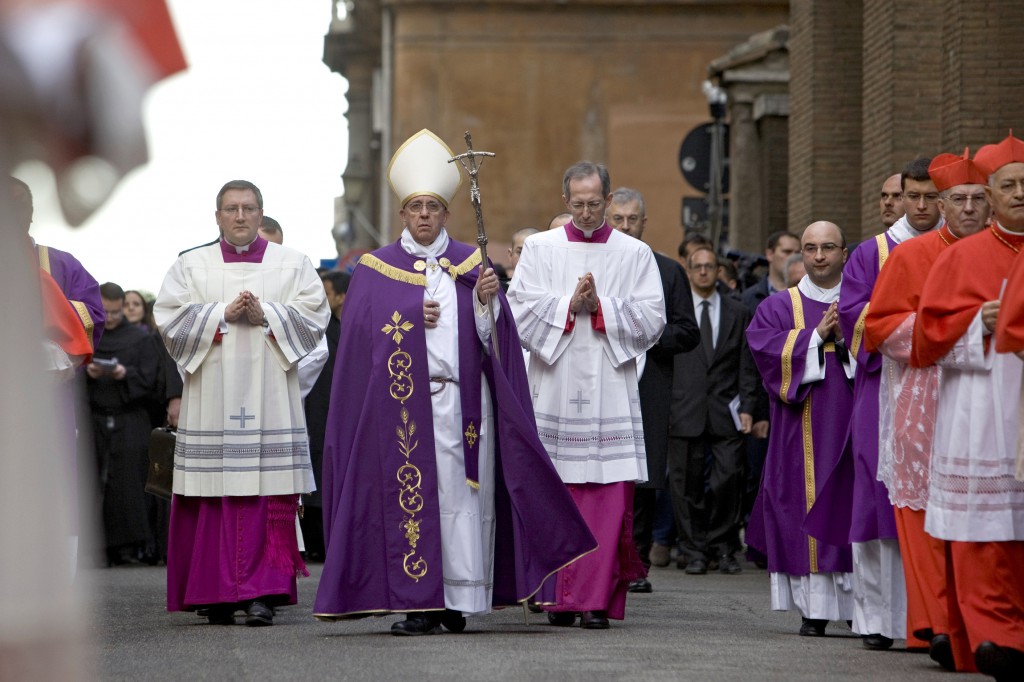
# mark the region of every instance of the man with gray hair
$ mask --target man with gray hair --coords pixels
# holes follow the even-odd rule
[[[628,583],[645,575],[633,545],[631,517],[635,482],[647,481],[648,471],[638,388],[637,360],[657,342],[666,324],[664,296],[655,259],[649,246],[618,232],[605,222],[606,208],[612,199],[610,180],[605,166],[581,161],[567,169],[563,177],[563,201],[572,218],[565,226],[528,237],[507,294],[523,344],[531,353],[529,377],[540,438],[598,543],[599,549],[547,580],[536,601],[547,605],[552,625],[574,625],[577,612],[582,612],[581,626],[588,629],[608,629],[610,618],[623,620]]]
[[[658,493],[666,489],[667,455],[675,355],[696,348],[700,341],[700,334],[696,324],[689,282],[681,266],[673,259],[655,252],[654,256],[661,278],[666,304],[667,324],[659,340],[638,363],[640,370],[639,391],[648,468],[648,481],[636,485],[634,501],[634,538],[642,562],[649,568],[651,564],[649,555],[652,548]],[[647,220],[643,195],[636,190],[624,187],[613,191],[611,202],[606,212],[606,220],[615,229],[637,239],[642,239]],[[649,592],[653,589],[647,578],[640,578],[630,583],[629,592]]]

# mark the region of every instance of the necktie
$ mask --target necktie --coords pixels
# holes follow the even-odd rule
[[[701,303],[702,309],[700,323],[701,342],[704,349],[709,367],[712,361],[714,352],[714,345],[712,331],[712,326],[710,316],[710,302],[706,300]]]

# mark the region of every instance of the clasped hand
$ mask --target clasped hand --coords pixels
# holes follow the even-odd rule
[[[226,308],[224,314],[225,321],[230,322],[236,322],[244,319],[254,325],[262,325],[265,315],[261,304],[258,297],[254,294],[248,291],[242,291]]]
[[[838,303],[834,301],[824,313],[821,321],[816,328],[817,333],[823,341],[827,341],[832,336],[836,342],[843,342],[844,339],[838,316]]]
[[[578,283],[570,301],[570,313],[577,314],[584,309],[591,313],[595,313],[598,310],[599,300],[596,290],[596,286],[593,274],[589,272],[578,279]]]

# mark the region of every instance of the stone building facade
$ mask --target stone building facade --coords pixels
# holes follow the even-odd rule
[[[627,185],[644,192],[649,219],[646,240],[657,250],[674,254],[681,238],[681,199],[699,194],[686,184],[678,168],[678,148],[687,131],[709,120],[708,103],[701,90],[709,62],[749,36],[787,21],[789,3],[770,0],[739,2],[607,0],[353,0],[346,25],[336,25],[325,41],[325,62],[350,80],[350,168],[345,175],[363,184],[356,207],[390,240],[397,236],[397,211],[382,173],[392,152],[407,136],[426,126],[436,132],[457,152],[464,148],[463,133],[470,129],[476,148],[497,153],[480,171],[485,221],[495,246],[523,226],[543,227],[561,209],[561,176],[565,168],[582,158],[608,164],[614,186]],[[466,188],[454,203],[450,230],[457,239],[472,240],[476,230]],[[503,260],[504,248],[493,248],[490,256]]]

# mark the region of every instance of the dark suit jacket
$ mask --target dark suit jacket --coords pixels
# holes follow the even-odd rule
[[[712,362],[709,366],[702,346],[676,356],[671,409],[670,435],[674,437],[698,437],[705,433],[716,436],[739,436],[728,406],[730,401],[739,394],[741,413],[754,414],[759,376],[747,344],[745,332],[752,316],[744,304],[729,297],[721,297],[721,312],[718,336]]]
[[[325,432],[335,366],[335,358],[340,337],[340,322],[332,313],[326,331],[327,342],[329,353],[328,358],[316,382],[305,399],[304,403],[311,461],[317,490],[308,497],[305,503],[311,506],[320,507],[322,503],[321,490],[323,482],[321,478]]]
[[[674,369],[674,359],[678,353],[695,348],[700,343],[700,332],[695,320],[689,281],[680,265],[670,258],[654,252],[655,259],[661,276],[667,310],[667,325],[658,342],[647,352],[644,371],[639,383],[639,391],[648,467],[648,482],[640,486],[660,489],[665,487],[665,476],[667,461],[669,415]]]

